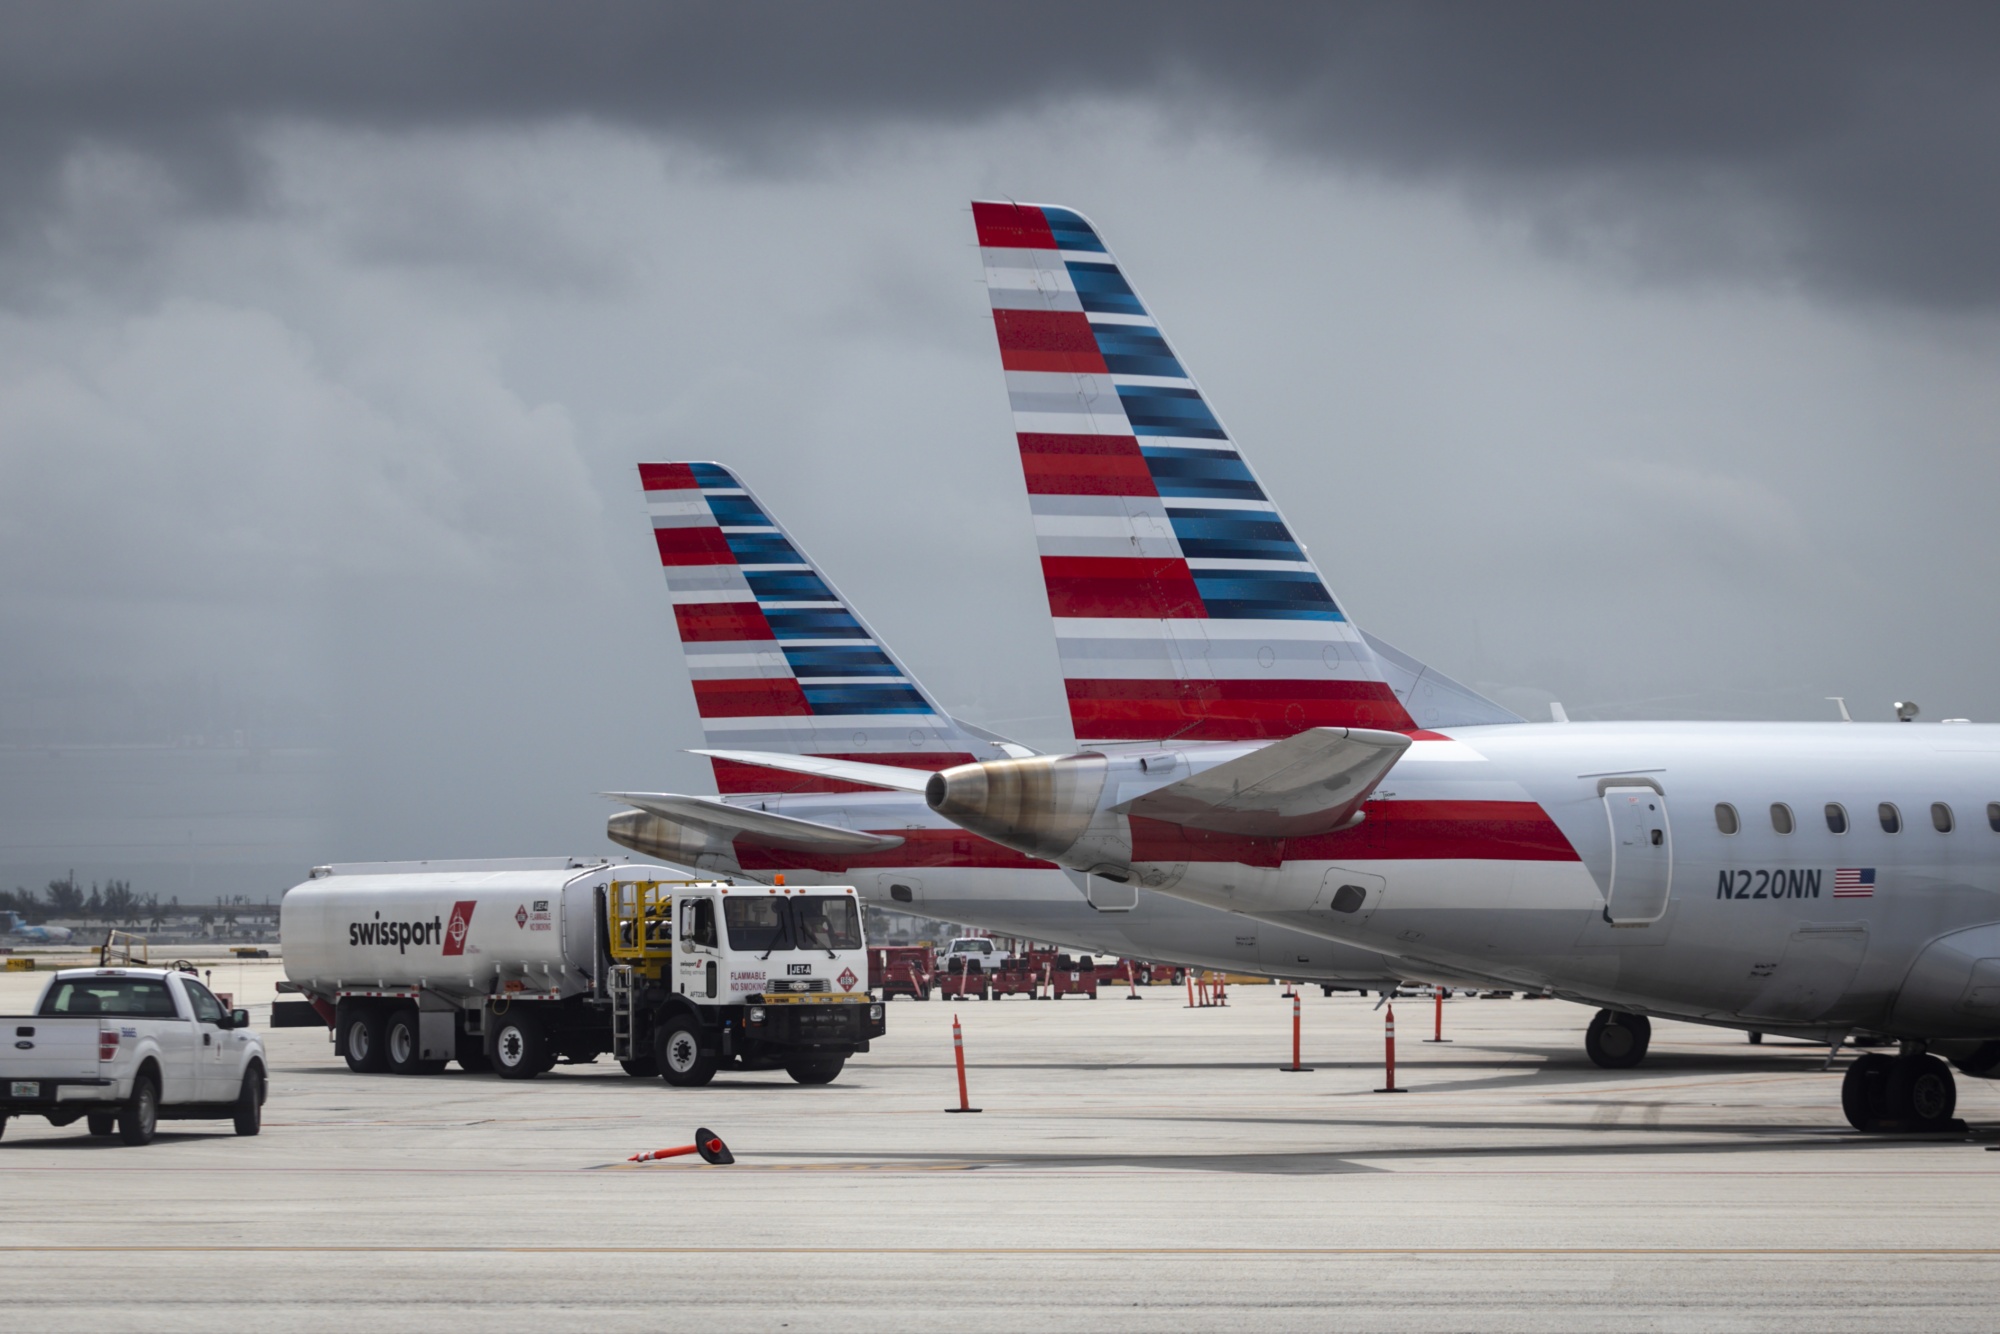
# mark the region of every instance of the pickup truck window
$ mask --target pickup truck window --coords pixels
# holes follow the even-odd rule
[[[174,1018],[178,1013],[164,981],[150,978],[91,977],[65,980],[56,984],[43,1000],[38,1013],[45,1016],[74,1015]]]
[[[182,984],[190,999],[197,1021],[218,1025],[222,1024],[224,1012],[219,1000],[201,984],[190,979],[184,979]]]

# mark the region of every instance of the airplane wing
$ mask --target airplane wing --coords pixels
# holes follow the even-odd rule
[[[901,846],[903,838],[854,830],[728,803],[709,797],[678,794],[613,792],[600,794],[662,818],[726,840],[741,839],[759,845],[798,851],[831,853],[879,851]]]
[[[1292,837],[1331,831],[1346,824],[1410,744],[1410,737],[1397,733],[1357,728],[1318,727],[1112,807],[1121,813],[1219,832],[1266,837]]]
[[[924,793],[932,771],[799,754],[723,750],[697,749],[689,753],[777,770],[915,793]],[[944,768],[962,761],[940,756]]]

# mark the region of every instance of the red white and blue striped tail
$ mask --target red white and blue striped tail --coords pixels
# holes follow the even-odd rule
[[[728,469],[710,462],[639,464],[639,472],[707,744],[712,749],[819,756],[928,771],[1006,755],[995,738],[947,716],[754,496]],[[711,758],[719,792],[852,791],[855,784]]]
[[[1054,206],[975,201],[973,210],[1076,736],[1079,742],[1278,739],[1315,726],[1415,727],[1365,640],[1344,612],[1093,227],[1080,213]]]

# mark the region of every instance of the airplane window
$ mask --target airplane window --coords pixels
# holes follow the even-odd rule
[[[1844,834],[1848,829],[1848,818],[1843,806],[1838,803],[1827,803],[1824,809],[1826,823],[1829,831],[1835,834]]]
[[[1883,832],[1892,834],[1900,832],[1901,820],[1898,808],[1892,803],[1885,803],[1878,804],[1878,818]]]
[[[1735,835],[1739,830],[1739,819],[1735,808],[1730,803],[1718,803],[1715,807],[1715,817],[1718,830],[1725,835]]]
[[[2000,801],[1987,804],[1987,816],[1990,829],[2000,834]]]
[[[1954,826],[1954,819],[1952,811],[1949,805],[1941,802],[1931,804],[1931,818],[1934,829],[1941,833],[1950,833]]]
[[[1793,813],[1790,807],[1783,803],[1773,803],[1770,808],[1771,823],[1775,832],[1788,835],[1793,832],[1795,825]]]

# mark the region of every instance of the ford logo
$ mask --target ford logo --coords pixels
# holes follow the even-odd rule
[[[32,1049],[34,1045],[33,1041],[22,1040],[15,1043],[17,1049],[25,1050]]]

